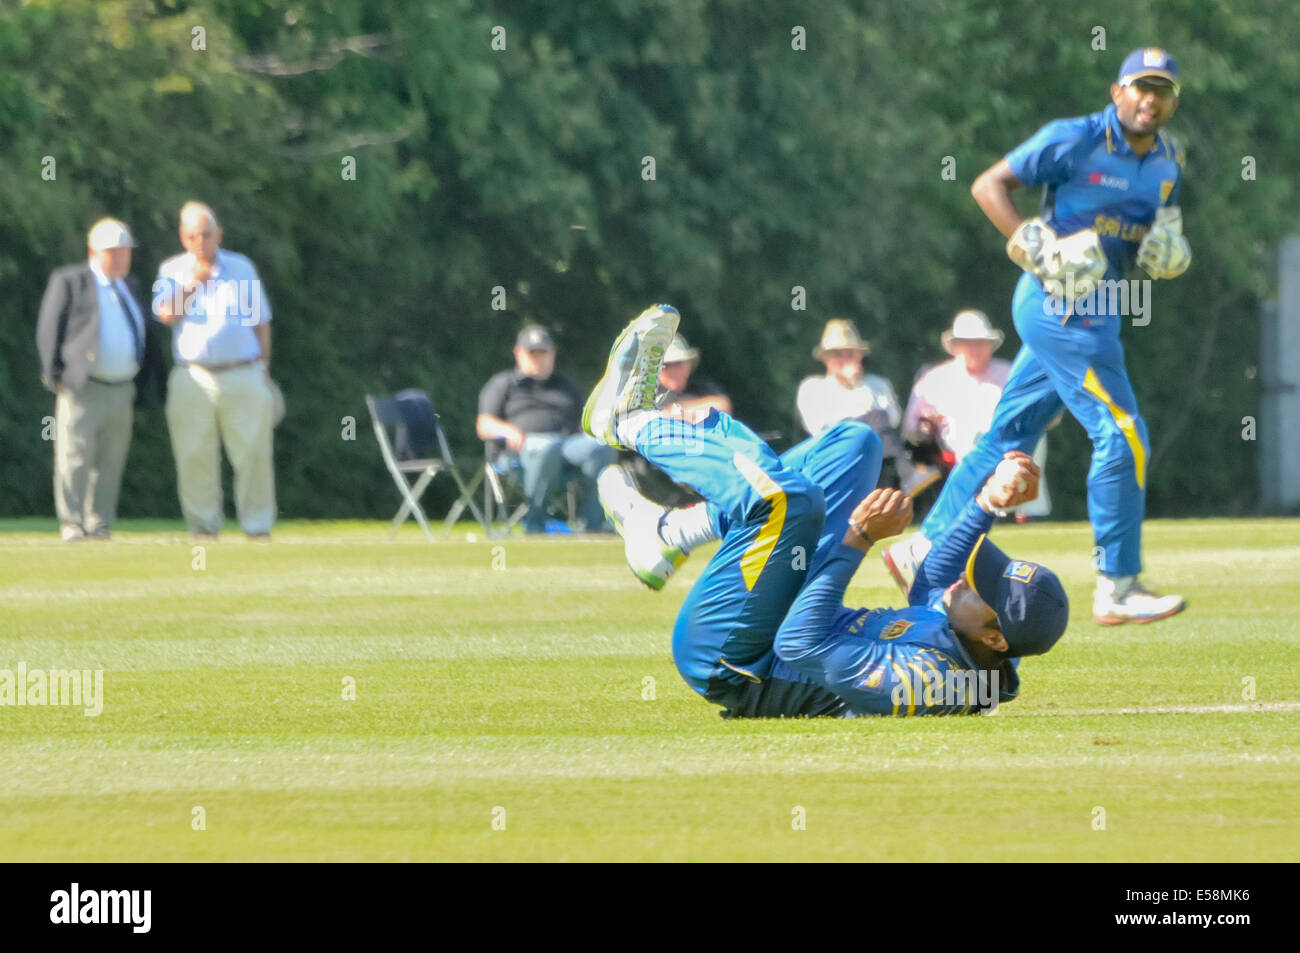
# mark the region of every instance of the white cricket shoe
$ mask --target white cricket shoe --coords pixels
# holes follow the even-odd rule
[[[1161,596],[1145,588],[1135,576],[1112,578],[1098,577],[1094,598],[1094,622],[1100,625],[1117,625],[1131,622],[1142,623],[1160,620],[1174,615],[1186,609],[1186,602],[1183,597],[1176,595]]]
[[[920,564],[929,550],[931,543],[917,532],[885,548],[882,554],[882,559],[886,567],[906,598],[909,594]]]
[[[619,427],[641,411],[647,420],[654,411],[658,377],[664,354],[676,331],[681,315],[669,304],[652,305],[629,324],[614,342],[604,375],[590,394],[583,411],[582,427],[587,434],[613,447],[632,450],[633,428]]]
[[[640,495],[621,465],[615,464],[605,468],[598,477],[597,486],[600,501],[608,517],[625,541],[625,555],[629,566],[635,577],[652,590],[660,591],[674,572],[685,563],[687,556],[680,548],[668,545],[659,535],[659,524],[667,510]]]

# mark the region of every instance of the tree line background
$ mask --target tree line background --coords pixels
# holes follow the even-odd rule
[[[180,251],[175,216],[187,198],[209,201],[225,225],[225,245],[257,263],[274,307],[273,367],[290,407],[276,435],[277,492],[284,517],[389,516],[397,499],[374,444],[362,396],[414,386],[429,390],[464,465],[481,458],[472,427],[478,389],[490,374],[510,364],[514,332],[529,320],[547,324],[560,344],[559,370],[587,387],[599,377],[612,336],[649,302],[673,302],[708,374],[726,385],[742,420],[796,438],[796,383],[819,368],[809,354],[828,316],[851,316],[873,345],[866,369],[890,378],[904,401],[918,367],[944,357],[937,338],[960,307],[982,307],[1009,336],[999,358],[1018,348],[1008,305],[1018,273],[967,191],[974,176],[1050,119],[1101,110],[1123,55],[1136,46],[1160,44],[1176,55],[1184,77],[1182,104],[1169,128],[1188,148],[1182,203],[1194,264],[1180,280],[1157,283],[1151,325],[1123,330],[1129,369],[1152,435],[1149,514],[1250,513],[1257,509],[1256,447],[1242,437],[1242,417],[1257,414],[1258,310],[1272,290],[1275,241],[1300,225],[1295,192],[1300,160],[1300,37],[1290,0],[1096,0],[1087,4],[1045,4],[1038,0],[908,0],[800,3],[783,0],[608,0],[604,3],[443,0],[209,0],[75,0],[5,3],[0,14],[0,515],[51,514],[51,450],[41,431],[54,399],[41,388],[33,326],[50,269],[85,257],[85,230],[101,214],[124,218],[138,237],[133,272],[147,288],[161,259]],[[122,515],[177,516],[174,469],[162,410],[139,412],[123,490]],[[1069,416],[1051,438],[1049,477],[1057,517],[1082,518],[1090,442]],[[806,289],[806,310],[792,310],[793,287]],[[495,287],[506,289],[506,310],[491,308]],[[356,419],[356,440],[342,439],[347,416]]]

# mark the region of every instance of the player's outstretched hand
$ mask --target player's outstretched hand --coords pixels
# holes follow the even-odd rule
[[[912,500],[899,490],[891,488],[879,488],[868,494],[857,506],[850,517],[850,526],[843,540],[845,544],[864,549],[873,543],[902,533],[911,522],[913,511]]]
[[[1010,509],[1037,498],[1042,472],[1029,455],[1021,451],[1009,451],[985,485],[983,497],[993,507],[999,509]]]

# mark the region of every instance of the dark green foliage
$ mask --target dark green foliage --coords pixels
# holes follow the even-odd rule
[[[1300,107],[1290,88],[1300,68],[1294,12],[1286,2],[1108,1],[1080,7],[1026,0],[816,4],[681,0],[570,3],[340,0],[330,4],[71,0],[25,6],[0,18],[0,406],[0,514],[49,514],[51,453],[39,426],[53,400],[40,389],[32,327],[49,270],[82,257],[85,228],[102,213],[126,218],[140,239],[133,271],[148,286],[159,260],[177,251],[175,212],[191,196],[211,202],[226,225],[226,245],[258,263],[275,309],[274,366],[291,408],[277,435],[277,488],[283,514],[312,517],[389,514],[397,502],[370,435],[362,394],[419,385],[434,394],[454,446],[468,464],[481,454],[472,429],[476,391],[490,373],[508,365],[514,330],[533,319],[551,327],[561,347],[560,369],[585,384],[598,376],[609,341],[627,319],[655,299],[676,303],[708,373],[729,386],[741,418],[794,440],[793,388],[816,368],[808,354],[827,316],[849,314],[875,345],[869,364],[905,394],[919,365],[939,358],[938,335],[959,307],[980,306],[1010,335],[1002,357],[1015,353],[1008,304],[1017,273],[967,191],[975,175],[1048,119],[1101,109],[1120,59],[1133,46],[1159,41],[1177,55],[1187,80],[1172,130],[1188,145],[1184,214],[1196,261],[1183,279],[1159,285],[1150,327],[1125,329],[1129,365],[1153,438],[1150,513],[1245,512],[1255,509],[1255,444],[1241,441],[1241,417],[1254,413],[1258,302],[1271,294],[1271,245],[1296,226]],[[173,468],[161,410],[140,414],[123,496],[124,514],[175,515]],[[1050,471],[1057,516],[1081,517],[1089,444],[1075,422],[1053,434]],[[807,311],[791,310],[793,286],[806,288]],[[807,51],[790,48],[794,26],[806,29]],[[45,155],[57,159],[57,180],[40,177]],[[1256,157],[1257,180],[1240,177],[1245,155]],[[505,27],[506,50],[492,50],[493,26]],[[1106,28],[1106,51],[1092,49],[1094,26]],[[506,289],[507,310],[491,309],[495,286]],[[341,440],[346,416],[356,418],[356,441]],[[344,156],[356,158],[356,180],[341,177]],[[956,180],[940,178],[945,155],[955,159]],[[206,30],[206,51],[191,48],[196,26]],[[655,158],[655,180],[642,178],[644,156]]]

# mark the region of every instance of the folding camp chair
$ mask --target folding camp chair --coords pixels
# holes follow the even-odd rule
[[[483,476],[481,470],[467,485],[456,466],[429,394],[421,390],[407,389],[385,399],[367,395],[365,400],[384,461],[403,497],[403,502],[391,524],[390,536],[412,515],[431,542],[434,538],[419,500],[433,478],[443,472],[450,474],[459,489],[459,497],[449,511],[443,526],[444,536],[449,535],[458,518],[467,508],[487,532],[488,524],[474,499],[474,495]],[[414,476],[414,482],[408,484],[408,477]]]
[[[509,456],[504,452],[504,442],[499,439],[484,441],[484,463],[480,475],[484,477],[483,509],[485,530],[489,536],[505,536],[521,520],[528,509],[528,504],[523,498],[521,473],[506,465]],[[571,526],[577,522],[577,492],[574,479],[566,481],[565,494],[565,511],[563,515]],[[495,531],[491,527],[498,522],[504,522],[503,528]]]

